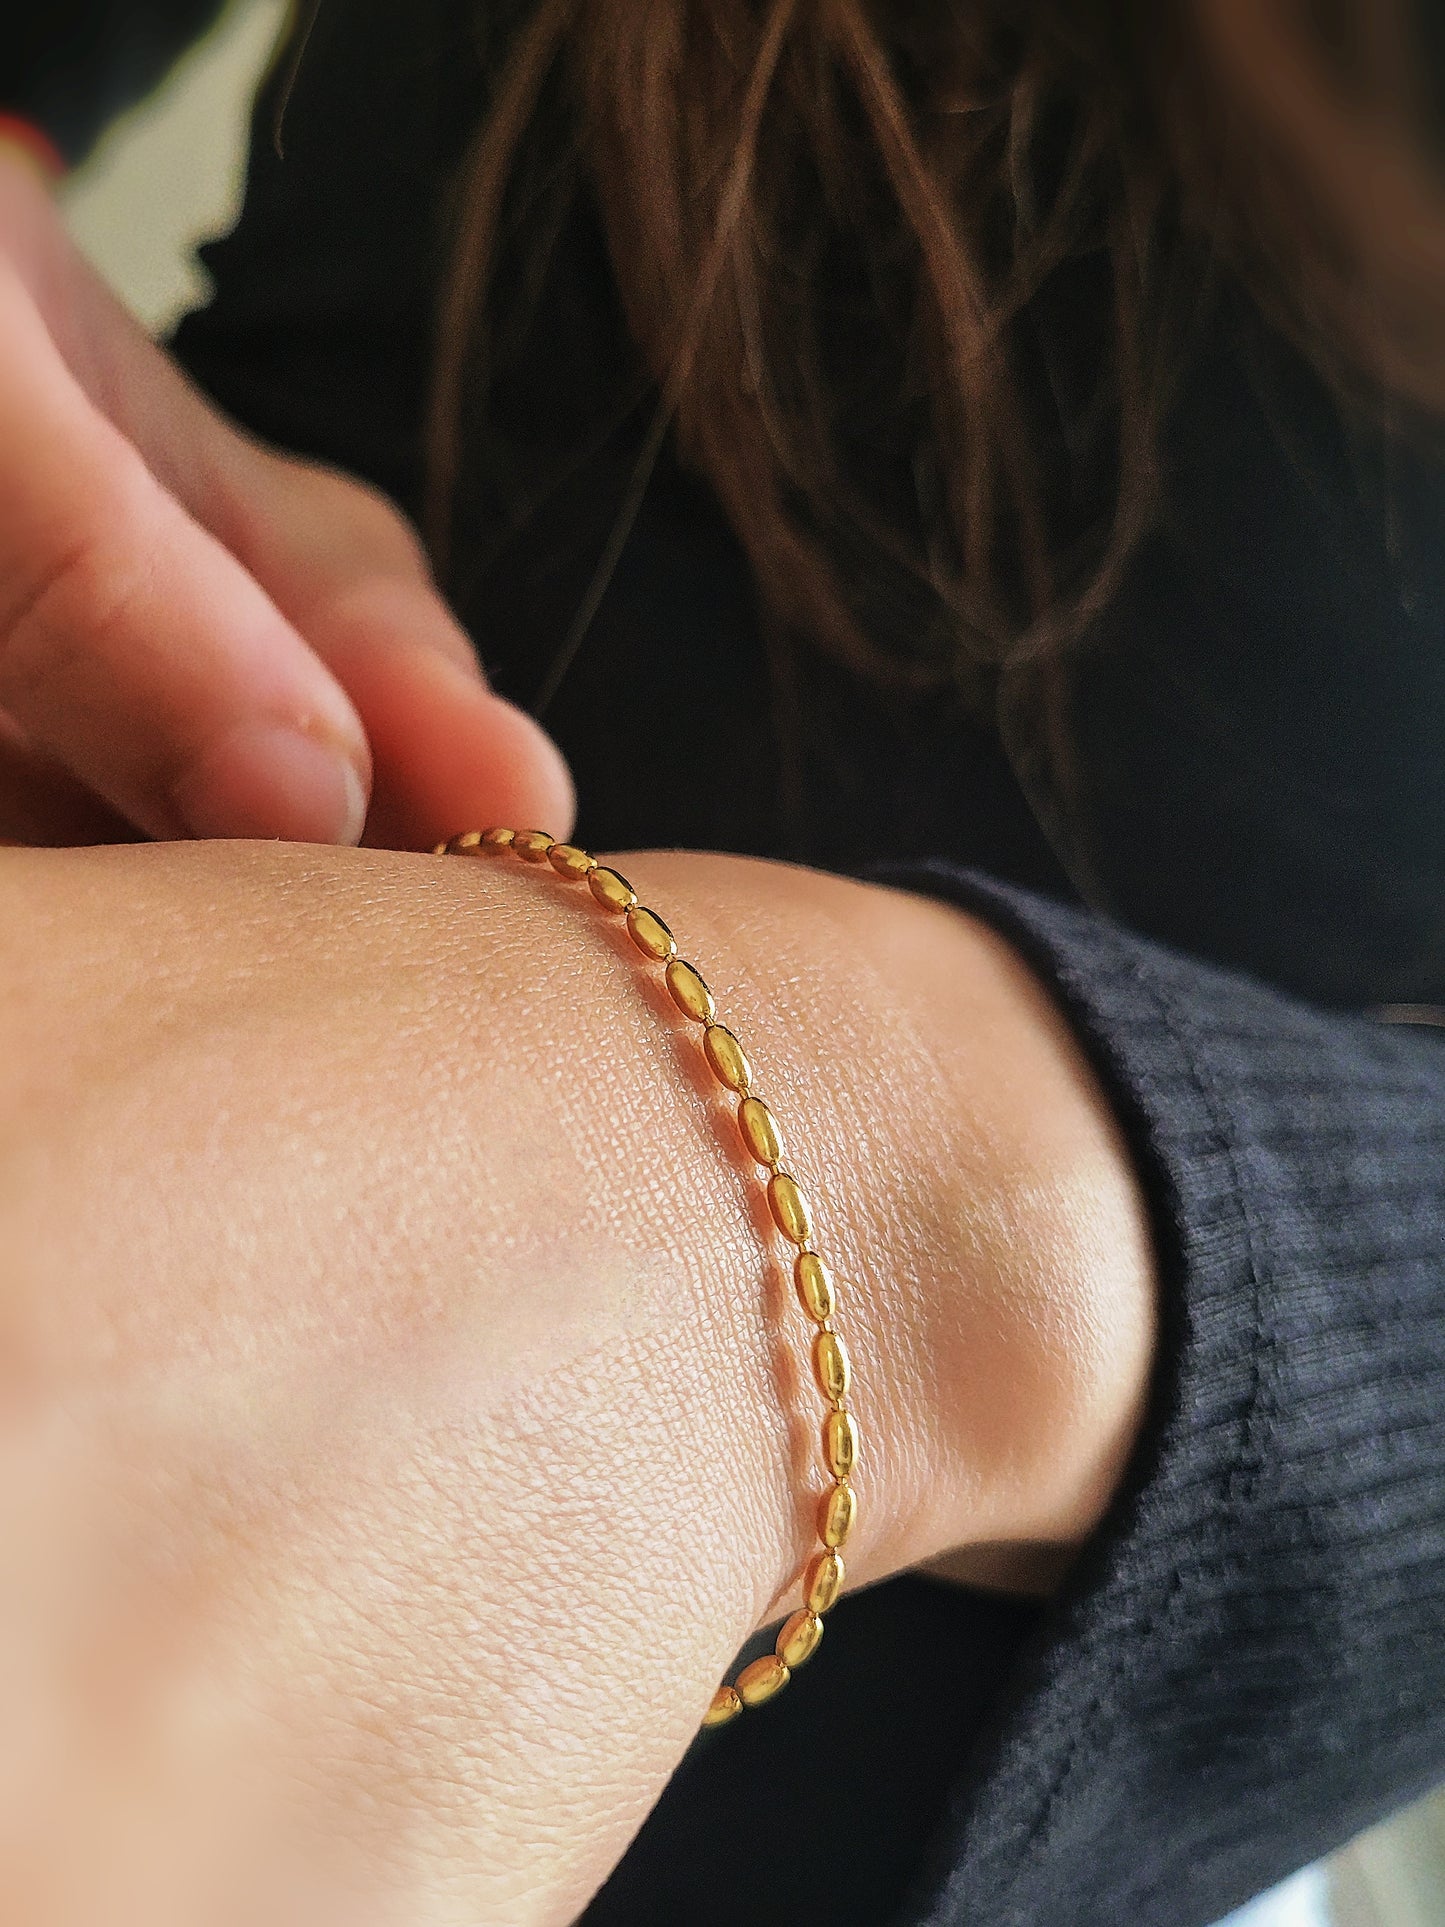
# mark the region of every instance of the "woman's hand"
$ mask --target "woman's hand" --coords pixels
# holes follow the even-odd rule
[[[414,533],[385,500],[339,474],[278,456],[226,423],[136,326],[72,248],[33,169],[0,145],[0,839],[45,843],[111,840],[120,835],[269,837],[336,842],[427,846],[462,822],[496,819],[570,823],[571,783],[557,749],[533,721],[486,690],[467,640],[436,593]]]
[[[314,1922],[563,1927],[604,1879],[668,1779],[739,1642],[790,1607],[812,1534],[818,1407],[784,1261],[693,1030],[582,890],[513,863],[240,845],[0,854],[0,1747],[0,1890],[26,1927]],[[851,1585],[954,1551],[980,1576],[1028,1581],[1037,1547],[1077,1548],[1107,1503],[1135,1434],[1152,1350],[1152,1274],[1140,1204],[1107,1110],[1054,1008],[1005,945],[964,915],[928,901],[784,866],[676,852],[622,859],[707,975],[780,1117],[839,1277],[863,1443]]]

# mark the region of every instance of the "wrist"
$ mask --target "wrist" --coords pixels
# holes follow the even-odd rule
[[[1106,1101],[1055,1005],[1014,951],[983,924],[936,901],[780,864],[686,852],[640,852],[617,859],[706,977],[752,1057],[757,1087],[781,1118],[789,1163],[812,1196],[819,1243],[839,1279],[839,1326],[855,1362],[853,1401],[862,1435],[859,1520],[846,1552],[850,1586],[959,1552],[980,1579],[1028,1573],[1081,1545],[1105,1510],[1137,1433],[1152,1356],[1154,1287],[1143,1205]],[[335,1116],[375,1121],[374,1155],[445,1133],[408,1179],[409,1207],[426,1234],[406,1263],[432,1280],[426,1302],[478,1307],[476,1357],[484,1391],[530,1381],[541,1359],[563,1376],[595,1348],[664,1356],[692,1409],[675,1413],[710,1462],[671,1520],[680,1529],[698,1505],[727,1504],[757,1617],[787,1606],[814,1537],[820,1410],[806,1362],[810,1331],[732,1114],[656,979],[639,970],[623,935],[570,901],[562,880],[489,863],[319,856],[260,848],[243,854],[176,848],[95,857],[96,877],[142,868],[186,905],[191,872],[246,893],[248,872],[316,875],[292,900],[306,906],[324,950],[336,918],[357,937],[352,892],[367,892],[366,941],[389,973],[374,992],[395,1064],[368,1050],[329,1057],[330,974],[298,977],[286,1023],[248,976],[229,993],[274,1051],[255,1067],[258,1132],[288,1091],[300,1111],[323,1076]],[[302,1251],[327,1279],[329,1220],[313,1218],[306,1187],[268,1218],[278,1249],[239,1287],[268,1307]],[[353,1338],[400,1317],[392,1233],[381,1224],[358,1273]],[[337,1128],[335,1187],[367,1189],[354,1128]],[[416,1053],[435,1058],[425,1076],[444,1096],[437,1118],[415,1114]],[[195,1265],[185,1241],[156,1255],[157,1276]]]
[[[667,914],[749,1046],[758,1087],[784,1121],[789,1161],[813,1196],[820,1243],[841,1280],[839,1323],[855,1360],[854,1404],[863,1437],[859,1523],[847,1553],[850,1586],[944,1558],[950,1577],[1045,1590],[1104,1514],[1138,1433],[1153,1356],[1155,1283],[1144,1203],[1107,1100],[1056,1004],[1016,953],[985,924],[934,900],[786,866],[686,853],[630,853],[617,861]],[[765,1309],[785,1364],[779,1383],[795,1524],[792,1563],[771,1606],[780,1611],[809,1541],[817,1490],[816,1403],[805,1364],[808,1335],[777,1262]]]
[[[179,1630],[116,1671],[143,1713],[177,1653],[223,1700],[237,1677],[269,1784],[317,1789],[298,1826],[369,1862],[426,1839],[474,1918],[574,1918],[657,1797],[742,1637],[792,1605],[821,1484],[803,1325],[732,1119],[653,975],[559,878],[506,865],[276,846],[210,844],[5,855],[0,872],[8,945],[0,1010],[6,1351],[93,1491],[115,1544],[92,1575],[95,1534],[63,1503],[43,1507],[56,1539],[9,1531],[26,1568],[79,1574],[111,1640],[117,1572],[136,1584],[136,1626]],[[619,861],[709,980],[777,1108],[837,1276],[864,1444],[850,1586],[955,1546],[1018,1545],[1086,1530],[1109,1446],[1097,1415],[1129,1401],[1101,1369],[1121,1354],[1116,1263],[1133,1181],[1110,1165],[1108,1116],[1044,994],[989,932],[937,904],[805,871],[721,857],[645,852]],[[25,1623],[35,1678],[100,1677],[82,1631],[49,1610]],[[180,1748],[175,1786],[234,1785],[225,1749],[210,1783]],[[1100,1205],[1100,1162],[1124,1201],[1121,1214]]]

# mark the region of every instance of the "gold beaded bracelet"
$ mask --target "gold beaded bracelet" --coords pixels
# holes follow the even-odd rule
[[[702,1029],[702,1053],[716,1081],[738,1101],[738,1130],[748,1156],[767,1171],[766,1195],[773,1224],[794,1249],[793,1272],[799,1303],[815,1327],[812,1355],[815,1378],[829,1408],[822,1425],[822,1461],[830,1482],[817,1503],[817,1532],[822,1548],[810,1558],[803,1576],[803,1606],[783,1624],[773,1652],[745,1666],[734,1684],[718,1687],[702,1724],[714,1728],[775,1697],[817,1648],[824,1632],[823,1617],[837,1601],[845,1578],[842,1548],[857,1523],[857,1496],[852,1481],[859,1454],[858,1429],[848,1403],[851,1375],[848,1353],[835,1327],[836,1291],[829,1269],[815,1247],[809,1204],[794,1175],[784,1168],[782,1134],[773,1112],[754,1092],[748,1058],[734,1033],[718,1021],[715,999],[696,967],[681,958],[671,931],[656,913],[642,904],[626,879],[574,845],[558,842],[544,832],[494,828],[464,833],[436,846],[435,855],[515,856],[531,866],[547,865],[566,880],[586,883],[595,902],[609,913],[624,916],[631,941],[646,959],[664,966],[666,988],[676,1009]]]

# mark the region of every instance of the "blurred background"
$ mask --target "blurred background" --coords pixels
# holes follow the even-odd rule
[[[235,218],[242,188],[250,97],[282,29],[288,0],[233,0],[214,32],[178,65],[161,91],[114,126],[89,163],[66,181],[64,196],[70,228],[78,243],[152,332],[163,332],[187,309],[205,298],[205,277],[192,257],[196,242],[225,230]]]
[[[247,113],[252,90],[281,29],[287,0],[236,0],[209,38],[181,62],[158,93],[113,128],[89,163],[68,181],[63,191],[69,224],[79,243],[144,323],[163,333],[186,308],[205,299],[205,279],[193,256],[197,242],[226,229],[235,216],[243,183]],[[1356,1841],[1325,1869],[1334,1927],[1445,1927],[1445,1796],[1444,1792]],[[1311,1899],[1308,1883],[1299,1890],[1302,1911]]]

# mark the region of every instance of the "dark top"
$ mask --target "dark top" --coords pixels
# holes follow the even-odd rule
[[[35,121],[72,165],[84,158],[110,119],[153,87],[184,47],[220,14],[226,0],[46,0],[46,5],[8,7],[0,42],[0,109]]]
[[[708,492],[665,457],[581,654],[546,715],[578,778],[584,843],[729,847],[875,876],[953,898],[1010,934],[1054,989],[1110,1090],[1147,1186],[1160,1254],[1164,1329],[1151,1414],[1112,1513],[1058,1597],[1042,1608],[902,1578],[841,1605],[827,1660],[763,1718],[697,1743],[586,1923],[766,1927],[824,1915],[837,1927],[1200,1927],[1445,1774],[1445,1044],[1357,1014],[1383,1001],[1445,1002],[1445,544],[1445,461],[1348,426],[1314,377],[1227,297],[1200,342],[1168,430],[1163,511],[1077,675],[1071,722],[1082,782],[1067,813],[1018,777],[996,731],[954,702],[886,697],[810,656],[802,663],[802,783],[783,782],[759,618],[739,550]],[[216,299],[178,332],[179,355],[228,410],[281,444],[345,464],[417,506],[421,416],[452,176],[486,90],[469,7],[443,0],[325,6],[287,113],[283,161],[263,102],[245,210],[235,235],[207,252]],[[470,460],[461,501],[456,596],[497,686],[527,702],[564,637],[609,533],[647,411],[583,445],[625,359],[599,241],[583,216],[567,232],[536,320],[498,391],[487,455]],[[1068,266],[1029,317],[1041,366],[1079,366],[1108,299],[1097,262]],[[730,693],[728,714],[702,710],[701,691]],[[629,747],[649,742],[644,781]]]

